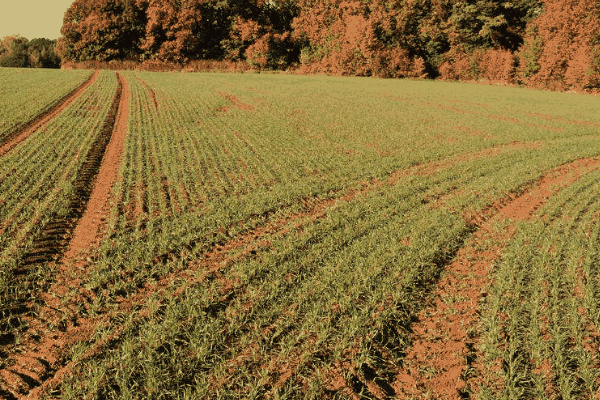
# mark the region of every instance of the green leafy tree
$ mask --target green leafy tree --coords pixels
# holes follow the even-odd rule
[[[55,49],[57,40],[51,40],[44,38],[37,38],[28,42],[28,53],[30,66],[36,68],[60,68],[61,60]]]
[[[0,43],[0,66],[3,67],[25,68],[30,66],[29,62],[28,47],[29,40],[19,35],[12,35],[10,36],[6,36]]]
[[[75,0],[70,8],[66,11],[61,32],[63,36],[59,41],[57,49],[64,60],[73,61],[80,61],[93,60],[104,61],[128,59],[137,59],[141,53],[140,45],[145,32],[146,20],[145,8],[147,7],[147,2],[143,0]]]

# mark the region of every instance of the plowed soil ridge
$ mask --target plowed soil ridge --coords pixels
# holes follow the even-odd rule
[[[24,123],[18,127],[6,137],[4,143],[0,144],[0,156],[6,154],[40,128],[45,125],[59,114],[66,108],[88,88],[95,82],[99,74],[97,70],[87,78],[83,83],[61,99],[48,109],[29,121]]]
[[[102,208],[107,190],[115,179],[119,156],[122,150],[122,141],[125,134],[128,113],[129,95],[127,83],[121,75],[117,73],[118,87],[108,115],[82,166],[81,170],[74,184],[75,192],[67,207],[68,217],[53,216],[43,229],[41,234],[35,239],[33,249],[27,253],[20,268],[14,275],[16,280],[38,264],[62,259],[62,270],[65,264],[72,263],[72,257],[80,252],[82,245],[89,244],[91,236],[95,237],[96,218]],[[45,293],[38,294],[40,305],[35,319],[25,315],[20,316],[26,324],[21,343],[15,347],[13,343],[0,343],[0,354],[7,355],[0,371],[0,394],[9,399],[14,399],[29,395],[31,390],[53,376],[56,366],[57,357],[54,350],[61,344],[58,336],[47,330],[47,325],[56,325],[61,331],[64,324],[64,313],[54,296],[61,293],[55,291],[52,295]],[[24,315],[32,307],[26,299],[13,299],[14,303],[13,311],[21,309]],[[63,280],[61,289],[67,292],[71,283],[64,273],[57,276],[57,281]]]
[[[506,203],[500,204],[478,216],[466,215],[467,223],[476,225],[480,228],[459,252],[453,262],[447,267],[444,275],[439,281],[430,306],[421,311],[413,328],[415,340],[404,358],[404,367],[397,375],[393,387],[400,398],[429,399],[461,399],[477,397],[478,386],[491,387],[501,384],[485,374],[481,362],[479,334],[482,328],[478,318],[480,313],[479,306],[490,283],[489,277],[494,264],[517,230],[516,222],[532,218],[534,211],[543,205],[552,194],[576,181],[582,175],[600,166],[600,158],[586,158],[560,166],[546,175],[530,190]]]

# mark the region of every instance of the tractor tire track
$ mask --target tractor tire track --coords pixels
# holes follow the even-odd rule
[[[78,303],[61,304],[61,297],[77,286],[85,266],[80,256],[84,256],[97,234],[98,222],[104,218],[106,196],[116,178],[127,128],[127,119],[129,112],[129,89],[127,80],[117,72],[118,87],[108,115],[88,154],[75,183],[75,194],[68,206],[68,218],[54,216],[35,240],[33,248],[26,256],[21,275],[40,263],[46,263],[56,259],[61,260],[54,270],[57,275],[51,289],[37,294],[39,305],[34,317],[26,314],[19,316],[25,323],[21,335],[21,341],[1,349],[5,359],[0,372],[0,394],[8,399],[36,398],[40,395],[35,389],[54,376],[61,366],[65,345],[86,336],[81,331],[93,332],[94,326],[82,326],[76,333],[68,329],[70,325],[79,325],[76,319]],[[89,304],[89,299],[78,297],[79,304]],[[22,301],[25,310],[34,307]]]
[[[516,222],[530,219],[535,211],[544,204],[556,192],[573,183],[583,174],[590,172],[600,165],[600,158],[588,158],[565,164],[544,175],[534,187],[507,203],[499,204],[479,215],[463,214],[467,223],[478,227],[477,231],[458,252],[454,260],[446,269],[432,298],[432,304],[418,313],[418,321],[413,325],[414,341],[411,348],[407,350],[403,366],[392,385],[399,398],[430,399],[454,399],[477,398],[479,386],[492,387],[500,385],[483,370],[479,335],[482,331],[479,320],[480,302],[484,300],[486,289],[490,284],[490,275],[494,264],[517,230]]]
[[[98,232],[99,223],[105,220],[108,213],[107,202],[113,185],[116,181],[124,148],[124,142],[127,133],[130,95],[128,83],[122,75],[118,74],[119,84],[122,89],[118,105],[116,116],[112,129],[112,133],[109,139],[97,176],[84,213],[80,219],[74,231],[68,250],[64,255],[65,260],[73,259],[79,255],[86,254],[90,246],[94,241]]]
[[[98,69],[93,73],[79,86],[48,109],[31,120],[23,124],[6,137],[4,144],[0,144],[0,156],[7,154],[15,147],[43,126],[47,124],[65,109],[85,91],[89,87],[94,84],[99,74]]]

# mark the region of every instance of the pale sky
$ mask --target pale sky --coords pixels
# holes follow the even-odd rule
[[[0,0],[0,40],[6,36],[18,34],[30,40],[36,38],[58,39],[65,12],[75,0]]]

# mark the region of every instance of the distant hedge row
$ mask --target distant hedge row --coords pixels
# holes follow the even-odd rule
[[[61,64],[61,59],[55,50],[56,40],[51,40],[43,38],[29,40],[23,37],[17,35],[15,36],[7,36],[0,41],[0,67],[35,68],[60,68]]]
[[[220,60],[231,64],[245,63],[256,69],[281,69],[296,68],[303,72],[317,72],[346,75],[396,77],[440,77],[444,79],[482,79],[558,89],[573,87],[581,89],[596,89],[600,87],[600,3],[596,0],[257,0],[76,0],[66,12],[57,50],[65,63],[125,61],[138,62],[165,62],[186,65],[192,60]]]

